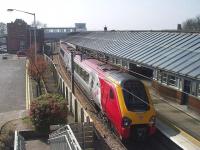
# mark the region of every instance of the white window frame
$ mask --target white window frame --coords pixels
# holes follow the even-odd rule
[[[199,97],[200,99],[200,83],[198,83],[197,92],[197,97]]]
[[[167,82],[169,86],[172,86],[178,88],[178,78],[174,75],[168,74],[167,77]],[[173,76],[174,79],[172,79]]]
[[[162,74],[162,78],[161,81],[162,83],[167,85],[168,79],[168,74],[165,72],[160,73]],[[165,75],[167,76],[164,76]]]
[[[197,95],[197,88],[198,86],[196,82],[194,81],[192,81],[191,84],[191,92],[190,93],[195,96]]]

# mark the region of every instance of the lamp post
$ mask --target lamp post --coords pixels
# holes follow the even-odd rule
[[[16,11],[21,12],[35,16],[34,17],[34,43],[35,47],[34,56],[35,54],[34,58],[35,64],[37,61],[37,49],[36,45],[37,47],[36,34],[36,18],[35,13],[32,13],[20,10],[14,9],[7,9],[7,11],[11,12],[12,11]]]

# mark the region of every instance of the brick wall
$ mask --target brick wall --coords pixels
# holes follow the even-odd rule
[[[158,83],[159,82],[153,81],[152,85],[160,95],[165,97],[169,97],[169,99],[176,102],[180,104],[181,102],[181,98],[182,92],[176,90],[171,88]]]
[[[25,47],[26,48],[27,48],[27,44],[28,38],[27,40],[28,30],[27,30],[29,27],[24,21],[20,19],[16,19],[15,22],[9,23],[7,25],[8,38],[7,39],[7,46],[8,46],[7,48],[9,53],[16,53],[19,49],[20,51],[20,41],[24,41]]]
[[[168,98],[173,101],[177,102],[177,103],[181,104],[182,92],[177,90],[163,85],[158,83],[159,82],[153,81],[152,85],[160,95]],[[200,99],[197,98],[193,96],[189,95],[188,98],[188,107],[200,113]]]
[[[200,112],[200,99],[198,99],[192,96],[190,96],[189,99],[188,103],[188,107],[198,112],[199,114]]]
[[[34,32],[33,28],[30,28],[30,27],[27,23],[20,19],[16,19],[15,22],[8,23],[7,26],[8,37],[7,40],[7,45],[8,53],[12,53],[16,54],[17,50],[18,51],[23,49],[20,49],[20,41],[24,41],[24,50],[27,50],[30,46],[30,38],[31,40],[31,44],[34,44]],[[37,29],[36,33],[37,43],[37,47],[38,51],[42,51],[43,44],[44,40],[44,33],[43,29]]]

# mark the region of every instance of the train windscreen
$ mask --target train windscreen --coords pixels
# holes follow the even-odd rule
[[[145,88],[142,82],[139,81],[129,80],[123,84],[123,90],[124,98],[126,106],[129,111],[137,111],[135,112],[145,111],[149,109],[148,102],[149,104],[148,98],[146,93]]]

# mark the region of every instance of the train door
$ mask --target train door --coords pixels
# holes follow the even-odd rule
[[[90,89],[91,97],[97,105],[98,107],[102,109],[101,102],[101,94],[100,83],[97,75],[92,73],[91,74],[90,85]]]
[[[120,118],[119,120],[120,116],[119,111],[116,98],[116,92],[115,92],[113,87],[109,86],[108,91],[107,89],[108,93],[106,105],[106,109],[107,115],[112,124],[114,124],[115,129],[119,128]]]
[[[101,93],[102,97],[102,101],[101,99],[103,111],[106,113],[108,113],[106,111],[106,107],[108,96],[109,87],[107,83],[103,80],[101,80],[101,84],[102,92],[101,90],[102,95]]]
[[[190,93],[190,88],[191,90],[190,86],[191,88],[191,81],[187,80],[184,80],[184,83],[182,96],[181,103],[182,105],[186,105],[188,102],[188,93]]]

